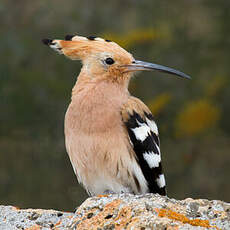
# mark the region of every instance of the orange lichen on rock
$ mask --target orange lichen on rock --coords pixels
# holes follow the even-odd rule
[[[96,212],[96,208],[91,209],[89,212],[85,213],[83,217],[74,219],[74,223],[79,223],[76,225],[77,229],[95,229],[106,226],[111,226],[117,230],[121,230],[125,228],[129,225],[129,226],[134,225],[135,227],[135,223],[139,221],[139,218],[135,217],[133,217],[132,212],[132,208],[128,206],[121,207],[122,202],[120,199],[116,199],[106,205],[105,206],[102,211],[98,213]]]
[[[96,196],[100,198],[104,197],[108,197],[108,195],[106,194],[102,195],[102,194]]]
[[[217,227],[213,226],[210,225],[208,220],[194,219],[192,219],[192,220],[188,218],[184,215],[173,211],[172,210],[164,209],[156,209],[157,212],[159,217],[166,217],[173,220],[179,221],[185,224],[189,224],[193,226],[197,226],[209,228],[214,227],[217,229],[218,229]]]
[[[36,224],[36,225],[33,226],[25,229],[26,230],[40,230],[42,228],[40,226]]]
[[[133,217],[132,215],[132,211],[131,207],[127,206],[124,207],[119,211],[117,216],[114,220],[115,224],[115,229],[120,230],[125,229],[123,228],[130,224],[132,225],[140,219],[136,217]],[[129,227],[131,227],[130,225]]]
[[[105,206],[103,210],[98,214],[94,216],[93,211],[92,209],[81,218],[79,219],[77,218],[75,222],[80,221],[80,222],[77,226],[77,228],[82,229],[92,229],[92,226],[95,226],[95,228],[101,226],[103,226],[106,221],[107,223],[108,219],[106,218],[108,215],[112,215],[117,208],[118,210],[120,203],[121,205],[121,200],[117,199],[114,200],[106,205]]]
[[[59,221],[54,225],[54,229],[59,229],[57,227],[63,222]]]

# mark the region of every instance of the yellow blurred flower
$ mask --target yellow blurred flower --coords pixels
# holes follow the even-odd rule
[[[154,115],[158,115],[168,104],[171,100],[172,96],[168,93],[163,93],[159,95],[158,96],[148,103],[148,106],[153,114]]]
[[[135,30],[131,31],[124,35],[116,35],[112,33],[106,33],[102,36],[109,39],[117,43],[121,46],[127,48],[138,43],[144,43],[146,42],[155,40],[159,35],[156,30],[152,29],[138,29],[140,30]]]
[[[177,137],[186,136],[194,136],[203,132],[214,126],[216,124],[220,117],[220,112],[219,108],[218,108],[209,101],[205,99],[201,99],[201,100],[191,102],[185,106],[182,110],[178,115],[175,122],[176,135]]]

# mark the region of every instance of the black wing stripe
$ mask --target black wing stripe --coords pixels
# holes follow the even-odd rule
[[[160,146],[159,137],[153,132],[151,132],[151,135],[153,138],[158,147]]]

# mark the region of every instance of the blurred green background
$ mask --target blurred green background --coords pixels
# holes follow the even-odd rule
[[[63,130],[63,123],[65,112],[70,101],[71,91],[81,67],[80,62],[74,62],[56,54],[41,43],[41,38],[63,38],[68,34],[77,34],[85,36],[96,35],[115,41],[127,49],[138,59],[176,68],[192,76],[191,82],[156,72],[145,72],[140,74],[131,81],[130,92],[141,99],[150,107],[156,118],[160,131],[163,164],[166,176],[169,197],[180,199],[189,197],[198,198],[218,199],[229,201],[230,185],[229,181],[230,171],[230,92],[229,88],[230,78],[230,0],[156,1],[143,0],[89,1],[69,0],[65,1],[55,0],[42,0],[38,1],[22,0],[16,2],[12,0],[1,0],[0,5],[0,153],[0,203],[16,205],[20,207],[49,208],[71,211],[88,196],[78,184],[65,150]]]

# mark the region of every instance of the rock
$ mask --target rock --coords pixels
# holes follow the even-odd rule
[[[0,230],[11,230],[17,229],[26,230],[55,229],[56,226],[58,226],[58,229],[66,229],[66,225],[67,226],[72,223],[71,219],[74,215],[74,213],[71,213],[61,212],[53,210],[31,209],[21,209],[11,206],[0,206]]]
[[[190,198],[181,201],[153,194],[140,195],[136,196],[129,194],[113,194],[115,195],[101,196],[88,198],[74,213],[60,212],[52,210],[31,209],[21,210],[11,206],[0,206],[0,230],[21,229],[27,230],[54,229],[88,229],[103,230],[122,229],[137,230],[159,229],[166,230],[179,229],[183,230],[188,229],[230,229],[230,204],[222,201],[199,199],[195,200]]]

